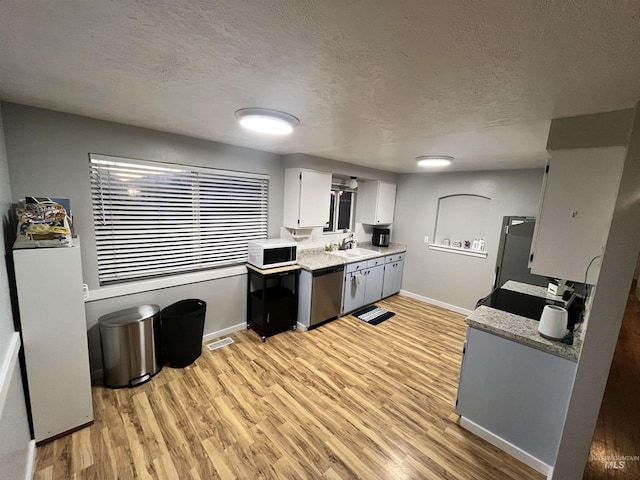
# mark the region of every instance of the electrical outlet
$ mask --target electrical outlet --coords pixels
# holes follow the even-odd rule
[[[429,238],[430,237],[426,236],[424,238],[424,243],[427,244],[429,243]]]

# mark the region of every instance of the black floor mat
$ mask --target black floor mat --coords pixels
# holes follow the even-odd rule
[[[351,314],[361,320],[372,325],[377,325],[390,318],[394,316],[395,313],[383,309],[375,305],[372,305],[356,311]]]

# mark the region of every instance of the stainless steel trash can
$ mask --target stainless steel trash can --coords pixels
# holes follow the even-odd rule
[[[160,309],[158,305],[144,305],[130,308],[105,315],[99,318],[99,324],[102,352],[104,385],[111,388],[133,387],[144,383],[161,370],[162,364],[160,357],[161,350],[160,335]]]

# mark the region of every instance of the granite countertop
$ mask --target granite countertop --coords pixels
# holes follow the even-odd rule
[[[509,280],[500,288],[530,295],[544,298],[547,297],[548,289],[544,287],[524,283],[512,280]]]
[[[388,247],[380,247],[374,246],[369,242],[357,243],[357,247],[378,252],[380,255],[374,255],[358,259],[348,259],[326,252],[323,248],[319,248],[303,250],[298,250],[298,264],[302,269],[310,271],[340,265],[359,262],[368,260],[382,256],[405,252],[406,250],[406,245],[395,243],[390,243]]]
[[[480,305],[466,320],[467,324],[471,327],[491,333],[505,338],[572,361],[578,361],[582,342],[579,334],[575,333],[573,345],[568,345],[558,342],[548,340],[540,336],[537,330],[538,326],[538,321],[489,307]]]
[[[508,280],[501,288],[507,290],[513,291],[525,294],[542,298],[546,298],[558,302],[562,302],[567,303],[562,298],[562,296],[556,296],[552,295],[548,292],[548,288],[540,286],[528,284],[512,280]]]

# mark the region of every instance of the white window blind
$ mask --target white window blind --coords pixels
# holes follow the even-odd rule
[[[90,154],[91,186],[100,285],[220,267],[246,262],[247,257],[247,244],[249,240],[267,238],[268,222],[268,175],[262,175],[134,160]]]

